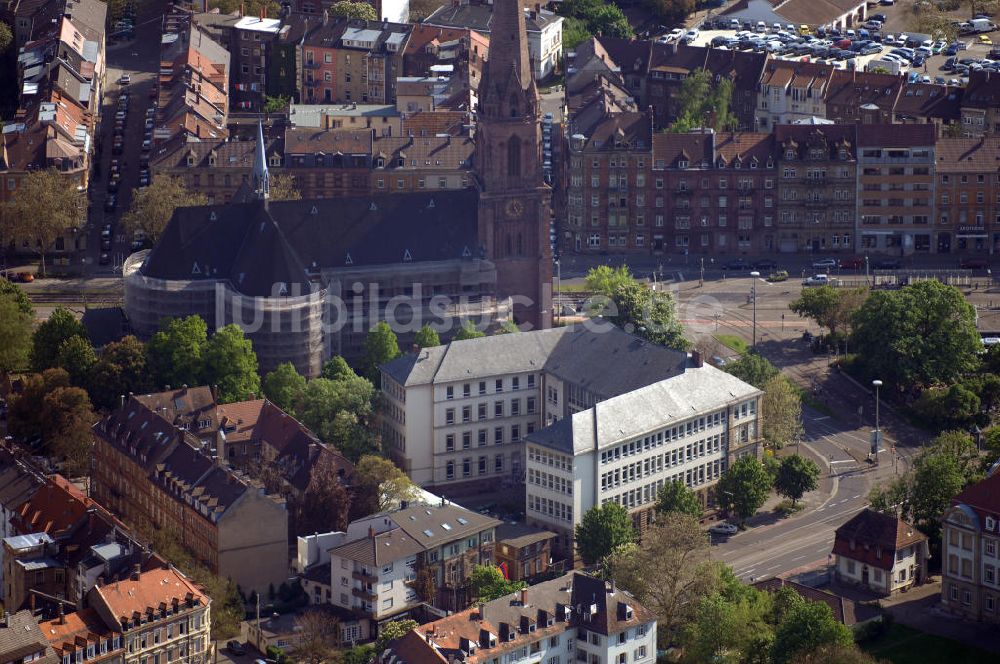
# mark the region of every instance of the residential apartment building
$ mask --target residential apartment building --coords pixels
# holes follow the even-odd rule
[[[0,618],[0,661],[4,664],[58,664],[59,661],[50,647],[35,618],[29,610],[24,610],[15,612],[5,611]]]
[[[780,125],[774,130],[778,160],[777,194],[779,209],[777,223],[777,250],[783,253],[856,252],[857,181],[857,140],[855,127],[843,125]]]
[[[403,54],[403,63],[402,76],[419,76],[438,75],[447,71],[462,80],[469,89],[477,91],[489,49],[489,38],[473,30],[464,28],[448,28],[420,23],[413,26]]]
[[[53,651],[58,662],[65,664],[76,662],[87,664],[124,664],[125,648],[117,625],[106,623],[95,608],[88,608],[66,613],[60,612],[58,617],[39,623],[39,627]]]
[[[504,572],[506,577],[513,581],[525,581],[530,583],[532,579],[548,573],[553,569],[553,544],[558,536],[550,531],[539,530],[522,523],[517,524],[507,523],[502,525],[497,529],[496,563]]]
[[[495,661],[567,662],[576,661],[592,664],[645,664],[655,661],[657,623],[654,615],[629,594],[602,580],[575,571],[416,628],[394,643],[380,658],[380,664],[396,661],[405,664],[445,664],[454,660],[458,652],[466,664],[485,664]]]
[[[936,197],[936,243],[938,253],[956,253],[976,255],[991,255],[1000,250],[1000,181],[995,157],[1000,149],[1000,140],[993,135],[968,138],[939,138],[935,146],[936,160],[934,193]]]
[[[824,118],[826,114],[826,98],[834,67],[829,64],[770,59],[767,63],[760,81],[756,115],[756,128],[762,131],[768,131],[777,125],[789,124],[815,117]]]
[[[854,123],[888,125],[894,121],[894,113],[906,84],[905,77],[888,74],[865,72],[859,72],[855,69],[849,70],[834,69],[826,86],[825,105],[824,112],[817,115],[844,125]]]
[[[408,24],[369,22],[353,19],[330,20],[324,15],[323,24],[316,29],[305,34],[303,44],[303,84],[306,103],[336,102],[374,104],[394,104],[396,99],[396,78],[403,72],[402,59],[410,29]]]
[[[941,603],[946,610],[970,619],[1000,624],[1000,579],[997,574],[1000,569],[1000,490],[1000,474],[995,474],[967,488],[952,500],[952,505],[942,516],[942,588]]]
[[[858,126],[858,215],[861,249],[867,252],[887,253],[895,255],[928,254],[932,249],[935,192],[935,160],[936,127],[931,124],[903,125],[879,124],[866,124]]]
[[[375,625],[403,617],[425,602],[442,610],[457,611],[465,608],[471,601],[466,583],[475,566],[495,564],[495,529],[502,522],[452,504],[443,502],[436,505],[417,503],[396,511],[372,515],[351,523],[340,544],[329,550],[333,606],[351,610],[370,623],[369,633],[376,633]],[[435,589],[435,596],[423,597],[415,583],[418,573],[428,574]]]
[[[380,416],[382,436],[393,458],[419,486],[433,486],[449,495],[520,485],[524,478],[524,438],[575,410],[588,408],[598,401],[622,394],[684,371],[686,354],[641,341],[613,326],[603,326],[599,331],[583,325],[457,341],[408,354],[386,364],[381,368],[384,406]]]
[[[556,548],[562,555],[573,556],[574,530],[589,509],[612,502],[627,508],[639,528],[643,530],[651,518],[659,488],[672,481],[681,481],[698,493],[705,508],[714,504],[711,488],[732,462],[743,455],[760,455],[760,390],[705,363],[696,352],[680,374],[581,407],[568,403],[563,415],[550,426],[527,436],[526,523],[558,533]],[[547,404],[560,399],[558,390],[546,395]]]
[[[533,7],[524,7],[528,54],[532,65],[534,78],[540,82],[552,75],[559,67],[562,55],[562,46],[563,18],[536,3]],[[455,29],[468,29],[490,38],[493,21],[493,4],[480,0],[463,0],[443,5],[422,21],[427,26]]]
[[[969,81],[965,88],[962,98],[961,107],[961,122],[963,136],[973,136],[994,135],[1000,132],[1000,77],[997,73],[986,70],[969,72]]]
[[[208,663],[211,650],[211,598],[205,594],[189,579],[172,566],[137,568],[126,579],[93,588],[89,595],[89,605],[106,625],[111,626],[115,635],[110,646],[115,647],[114,639],[120,634],[124,664],[152,664],[177,661],[198,664]]]
[[[162,401],[180,402],[175,410],[191,414],[199,411],[191,406],[188,389],[157,395],[147,403],[134,395],[120,408],[96,424],[93,430],[95,443],[91,492],[97,499],[131,527],[154,527],[173,534],[191,553],[219,575],[232,579],[246,590],[266,591],[271,584],[278,585],[287,577],[288,515],[284,499],[266,493],[262,485],[229,468],[223,461],[229,453],[217,440],[219,433],[224,440],[228,427],[224,421],[213,427],[213,418],[200,414],[184,428],[167,414],[172,411]]]
[[[882,596],[887,596],[908,590],[927,581],[929,552],[928,537],[913,526],[893,515],[882,513],[866,508],[837,529],[832,553],[835,579],[839,583],[857,586]]]

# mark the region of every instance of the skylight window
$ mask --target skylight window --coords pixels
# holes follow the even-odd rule
[[[425,529],[424,531],[423,529],[423,534],[428,537],[432,537],[434,532],[429,529]]]
[[[451,531],[452,530],[452,526],[450,524],[446,523],[441,523],[442,527],[447,531]]]
[[[463,517],[458,517],[457,520],[461,525],[468,525],[468,520]]]

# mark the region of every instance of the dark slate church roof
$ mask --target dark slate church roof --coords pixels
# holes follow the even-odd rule
[[[477,228],[477,191],[462,191],[406,193],[388,195],[288,201],[245,200],[222,205],[178,208],[141,270],[145,276],[169,280],[227,279],[235,289],[247,296],[271,296],[273,283],[302,284],[302,293],[308,292],[309,272],[340,267],[359,267],[399,263],[467,259],[480,256]]]

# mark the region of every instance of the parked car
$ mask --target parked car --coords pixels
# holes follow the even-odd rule
[[[235,640],[231,640],[227,642],[226,647],[231,653],[238,656],[242,656],[246,654],[246,651],[242,644]]]
[[[829,276],[825,274],[817,274],[807,278],[802,282],[804,286],[821,286],[830,284]]]
[[[25,283],[29,283],[34,282],[35,278],[33,274],[29,272],[20,272],[13,275],[11,280],[17,282]]]
[[[837,261],[832,258],[826,258],[824,259],[820,259],[812,263],[812,267],[817,268],[828,268],[837,266]]]
[[[754,269],[763,271],[766,270],[773,270],[777,268],[777,264],[774,260],[768,259],[764,259],[754,262],[753,265]]]
[[[725,523],[719,523],[714,525],[709,528],[709,533],[720,535],[732,535],[738,533],[738,528],[735,524]]]
[[[130,75],[126,73],[120,77],[119,81],[120,85],[121,85],[125,86],[130,84]]]
[[[787,281],[789,276],[788,272],[784,270],[777,271],[771,272],[766,280],[773,283]]]
[[[886,259],[875,262],[872,268],[879,270],[897,270],[902,268],[902,264],[901,261],[893,259]]]
[[[842,269],[859,269],[864,266],[864,258],[859,256],[854,256],[840,259],[839,266]]]
[[[727,270],[745,270],[750,268],[749,264],[745,260],[738,258],[727,263],[722,266],[722,269]]]
[[[960,267],[963,269],[986,269],[988,266],[988,261],[984,258],[963,258],[960,262]]]

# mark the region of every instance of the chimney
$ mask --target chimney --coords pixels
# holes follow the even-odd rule
[[[520,592],[520,599],[522,606],[528,606],[528,588],[523,588]]]
[[[323,12],[322,24],[325,25],[328,23],[329,18],[329,14],[327,9],[324,9]]]
[[[131,576],[131,581],[139,581],[141,574],[141,564],[137,563],[133,566],[133,570]]]
[[[62,603],[63,602],[59,602],[58,607],[58,622],[57,624],[61,625],[65,625],[65,618],[64,607]]]
[[[218,401],[218,385],[214,383],[211,387],[211,392],[214,403]]]
[[[692,364],[694,368],[702,368],[704,365],[704,361],[701,354],[699,350],[693,350],[691,353]]]
[[[97,577],[95,584],[96,587],[103,587],[104,583],[104,579],[103,575]]]
[[[610,589],[609,593],[613,595],[617,593],[617,591],[616,582],[614,578],[612,578],[610,584]]]
[[[373,526],[369,524],[368,533],[368,537],[370,538],[374,538],[375,536],[375,531]]]
[[[485,610],[485,602],[479,600],[478,607],[479,621],[486,621]]]

